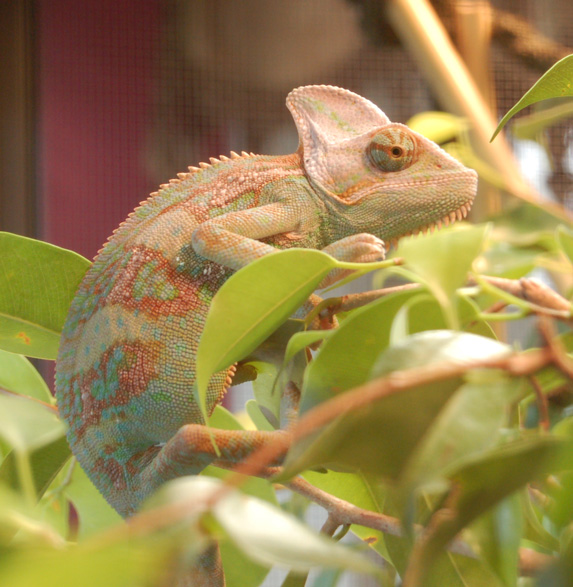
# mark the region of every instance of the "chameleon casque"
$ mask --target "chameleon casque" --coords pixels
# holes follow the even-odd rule
[[[56,393],[61,416],[67,423],[69,442],[78,461],[108,502],[123,516],[133,515],[141,501],[161,484],[177,476],[197,474],[209,463],[230,467],[277,432],[213,430],[221,455],[217,459],[193,394],[196,352],[212,297],[229,275],[261,256],[290,247],[319,249],[341,260],[360,262],[380,260],[384,255],[384,241],[393,242],[403,236],[465,217],[476,193],[477,176],[430,141],[401,124],[393,123],[371,102],[347,90],[329,86],[305,86],[291,91],[286,100],[301,138],[297,152],[286,156],[236,155],[211,160],[165,184],[129,216],[102,248],[78,289],[65,324],[56,369]],[[208,399],[209,411],[220,403],[234,375],[234,367],[211,378]]]

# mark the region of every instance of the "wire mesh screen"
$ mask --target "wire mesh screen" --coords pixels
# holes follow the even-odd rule
[[[436,107],[423,75],[412,57],[402,48],[387,23],[379,0],[247,1],[216,0],[209,2],[143,0],[137,3],[92,0],[78,4],[68,0],[40,1],[40,127],[44,238],[92,256],[116,224],[147,194],[189,165],[233,150],[275,154],[293,151],[297,144],[296,132],[284,103],[287,92],[299,85],[321,83],[344,86],[375,101],[392,120],[404,122],[415,113]],[[573,5],[567,0],[547,2],[497,0],[494,4],[491,70],[499,112],[504,113],[551,64],[573,46]],[[562,202],[570,203],[571,186],[570,123],[566,120],[547,132],[549,157],[544,167],[525,165],[544,177],[531,179]],[[455,39],[454,1],[442,0],[433,3]],[[543,149],[530,157],[545,159]]]

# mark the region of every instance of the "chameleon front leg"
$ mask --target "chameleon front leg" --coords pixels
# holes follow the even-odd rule
[[[314,224],[305,225],[306,219],[315,217],[314,211],[288,201],[283,201],[263,206],[225,214],[202,223],[192,234],[192,246],[196,253],[210,260],[235,270],[238,270],[264,255],[276,252],[277,248],[257,240],[286,233],[294,233],[302,238],[313,230],[318,230],[318,226]],[[379,238],[367,233],[358,233],[341,239],[326,246],[322,251],[341,261],[358,262],[367,262],[383,259],[385,254],[384,243]],[[341,278],[344,270],[333,270],[319,287],[325,287]]]
[[[340,261],[363,263],[379,261],[385,259],[385,249],[384,242],[380,239],[368,233],[359,233],[336,241],[323,249],[323,251]],[[319,289],[325,288],[342,279],[352,271],[341,269],[333,269],[319,285]]]
[[[199,225],[192,234],[192,245],[195,252],[208,259],[231,269],[238,270],[255,260],[263,256],[277,251],[275,247],[257,240],[279,234],[296,231],[300,223],[300,218],[304,217],[298,207],[284,202],[279,202],[259,207],[247,209],[218,216]]]

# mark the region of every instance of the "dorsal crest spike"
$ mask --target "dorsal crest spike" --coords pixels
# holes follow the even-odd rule
[[[240,158],[240,155],[234,151],[231,151],[230,153],[231,159],[235,159]]]
[[[210,164],[205,162],[200,162],[199,165],[200,168],[203,169],[210,167]]]

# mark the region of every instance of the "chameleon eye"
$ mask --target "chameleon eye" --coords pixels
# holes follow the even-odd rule
[[[393,172],[400,171],[408,167],[415,161],[416,147],[416,143],[414,137],[408,133],[406,129],[394,127],[395,128],[385,129],[380,131],[375,134],[367,148],[367,153],[370,160],[374,166],[382,171],[389,172]]]

